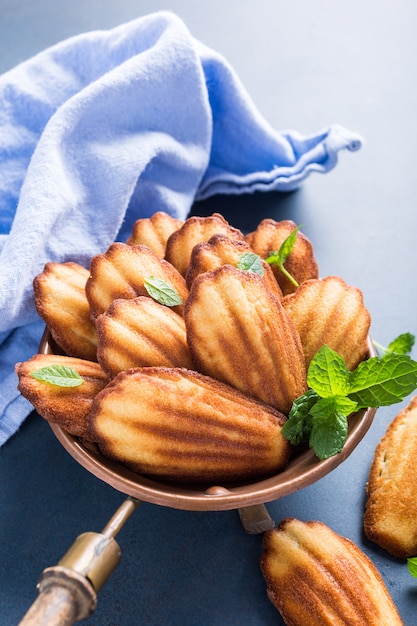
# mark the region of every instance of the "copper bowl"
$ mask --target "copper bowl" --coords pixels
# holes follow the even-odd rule
[[[95,445],[73,436],[55,424],[50,425],[56,437],[67,451],[77,462],[91,473],[120,492],[140,500],[177,509],[200,511],[238,509],[272,501],[297,491],[319,480],[342,463],[353,451],[367,432],[373,420],[376,409],[370,408],[350,415],[347,440],[342,451],[333,457],[320,461],[311,449],[295,451],[286,469],[278,474],[263,480],[232,486],[224,485],[179,486],[153,480],[132,471],[120,464],[109,460],[102,455]],[[57,349],[48,331],[45,331],[41,341],[39,352],[45,354],[58,353]],[[373,345],[369,339],[369,356],[375,356]]]

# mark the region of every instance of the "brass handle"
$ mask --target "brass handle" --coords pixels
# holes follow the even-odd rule
[[[139,506],[141,502],[129,496],[116,511],[101,533],[86,532],[80,535],[57,565],[46,569],[42,572],[38,585],[38,597],[21,621],[19,626],[70,626],[75,622],[85,619],[91,615],[96,608],[98,592],[119,563],[121,554],[120,548],[114,538],[135,509]]]

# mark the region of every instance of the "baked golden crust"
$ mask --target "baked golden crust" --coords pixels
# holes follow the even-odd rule
[[[303,354],[299,336],[279,300],[267,287],[259,275],[239,270],[229,265],[225,265],[215,270],[202,274],[193,282],[184,310],[188,341],[195,366],[197,370],[227,383],[271,405],[283,413],[288,414],[294,400],[306,391],[306,373]]]
[[[192,216],[185,220],[183,226],[172,234],[167,241],[165,258],[185,277],[187,271],[190,263],[192,251],[195,245],[204,241],[208,241],[214,234],[223,234],[232,239],[244,240],[243,232],[231,226],[220,214],[214,213],[213,215],[205,217]]]
[[[33,282],[36,309],[39,315],[47,325],[54,340],[64,351],[68,355],[94,361],[96,360],[97,338],[95,327],[91,320],[89,306],[85,292],[85,286],[90,272],[79,264],[72,262],[61,263],[55,262],[48,262],[41,273],[36,276]]]
[[[306,360],[307,367],[317,351],[325,344],[343,356],[346,362],[348,369],[352,370],[365,358],[368,352],[368,346],[367,341],[371,320],[369,312],[364,304],[362,292],[358,288],[347,285],[343,279],[337,276],[329,276],[321,279],[308,280],[301,284],[294,293],[284,297],[282,303],[286,311],[292,320],[300,336]]]
[[[173,217],[167,213],[161,211],[153,214],[151,217],[138,219],[133,226],[131,235],[126,242],[130,246],[139,245],[145,245],[152,249],[159,258],[164,258],[166,249],[166,243],[170,235],[181,227],[184,221]]]
[[[281,434],[281,427],[285,419],[280,413],[217,381],[190,370],[169,368],[139,368],[120,373],[96,398],[88,419],[91,436],[105,456],[122,463],[137,472],[168,481],[211,483],[248,480],[281,471],[288,461],[289,443]]]
[[[71,434],[87,439],[89,438],[86,428],[86,417],[92,406],[93,399],[106,385],[108,381],[107,377],[101,368],[97,363],[68,356],[48,354],[33,355],[28,361],[16,363],[16,372],[19,380],[18,388],[23,397],[30,401],[38,413],[48,421],[57,424]],[[85,380],[79,387],[61,387],[37,380],[30,375],[35,371],[53,365],[66,366],[75,370]]]
[[[394,556],[405,559],[417,555],[417,395],[404,409],[400,411],[390,424],[376,448],[370,470],[367,485],[367,499],[364,517],[364,530],[367,538],[381,547]]]
[[[274,251],[278,251],[285,240],[297,226],[292,220],[287,220],[277,221],[267,218],[260,222],[255,231],[247,234],[245,238],[251,247],[261,258],[265,259]],[[318,278],[318,265],[314,255],[313,247],[308,237],[299,231],[293,248],[285,263],[285,267],[295,280],[300,284],[306,280],[311,279]],[[277,281],[284,295],[291,293],[295,290],[295,287],[281,271],[277,266],[271,265],[273,271]]]
[[[403,623],[379,572],[368,557],[351,541],[337,534],[324,524],[317,521],[304,522],[288,517],[275,529],[264,534],[264,551],[261,558],[261,568],[267,584],[268,597],[281,614],[287,626],[379,626],[386,624],[392,626],[401,626]]]
[[[149,297],[141,296],[130,300],[119,299],[114,301],[105,313],[97,317],[96,324],[99,341],[97,353],[98,361],[105,372],[112,378],[120,372],[134,367],[157,366],[192,368],[192,361],[187,342],[184,319],[169,308],[160,304]]]
[[[194,247],[191,256],[190,264],[185,277],[186,283],[189,290],[192,283],[196,277],[202,273],[216,269],[221,266],[227,264],[237,267],[239,260],[244,253],[253,253],[253,251],[247,242],[243,240],[233,240],[226,236],[221,234],[216,234],[210,238],[208,242],[202,242]],[[282,293],[269,264],[262,260],[263,278],[267,287],[273,291],[278,298],[282,300]]]
[[[161,279],[171,284],[184,302],[188,294],[184,279],[172,265],[159,257],[149,248],[141,245],[131,246],[121,243],[113,243],[104,254],[99,254],[92,258],[90,265],[90,273],[86,286],[86,294],[93,319],[105,312],[113,301],[120,298],[131,299],[141,296],[149,296],[144,284],[151,276]],[[182,314],[183,305],[174,306],[175,311]]]

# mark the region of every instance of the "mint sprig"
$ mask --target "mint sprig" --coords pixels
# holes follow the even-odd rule
[[[60,365],[50,365],[38,369],[31,372],[30,376],[37,380],[61,387],[77,387],[84,383],[84,379],[79,374],[76,370],[68,366]]]
[[[241,270],[246,271],[257,274],[263,277],[264,271],[264,266],[263,268],[261,257],[255,253],[245,252],[239,257],[236,268]]]
[[[373,340],[375,347],[383,352],[392,352],[398,354],[408,354],[411,352],[415,342],[415,336],[410,333],[404,333],[396,337],[386,348],[377,342]]]
[[[164,280],[154,276],[150,276],[143,282],[148,295],[161,304],[170,307],[183,304],[182,299],[176,290],[171,284]]]
[[[265,260],[270,264],[276,265],[280,270],[293,285],[297,288],[299,284],[293,276],[287,270],[284,265],[287,259],[291,253],[294,247],[296,240],[297,235],[301,227],[301,225],[293,230],[290,234],[283,242],[280,247],[278,251],[272,251],[269,255]]]
[[[342,356],[324,344],[313,358],[309,366],[307,376],[308,391],[294,401],[287,421],[282,428],[283,435],[295,446],[307,442],[321,460],[333,456],[342,450],[347,437],[348,427],[347,416],[363,408],[388,406],[399,402],[417,388],[417,362],[412,360],[408,355],[386,352],[383,356],[370,358],[360,363],[356,369],[350,372]]]

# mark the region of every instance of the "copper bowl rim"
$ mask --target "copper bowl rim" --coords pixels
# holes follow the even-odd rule
[[[109,460],[99,453],[96,447],[73,436],[57,425],[50,422],[50,426],[56,437],[73,459],[95,476],[122,493],[143,501],[182,510],[206,511],[223,510],[230,510],[273,501],[297,491],[312,484],[329,473],[347,459],[365,435],[371,425],[376,412],[376,408],[368,408],[350,416],[347,440],[342,451],[333,457],[320,461],[311,449],[294,454],[285,470],[265,479],[240,485],[182,486],[156,481],[134,472],[120,464]],[[53,343],[49,331],[45,330],[39,348],[41,354],[54,354]],[[368,338],[369,356],[376,355],[371,339]]]

